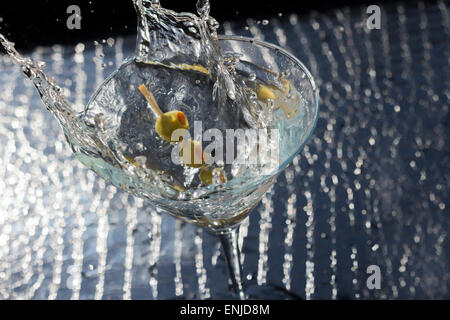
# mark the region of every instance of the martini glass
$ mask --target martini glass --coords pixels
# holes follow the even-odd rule
[[[204,187],[201,183],[194,187],[195,179],[190,170],[194,169],[172,164],[170,151],[173,146],[161,140],[149,124],[156,121],[155,116],[144,97],[135,89],[143,83],[147,85],[153,93],[152,99],[158,101],[164,112],[176,109],[182,111],[191,119],[202,120],[204,124],[224,129],[236,124],[237,118],[225,113],[218,116],[206,108],[210,104],[204,94],[213,90],[212,83],[203,72],[190,73],[185,70],[174,70],[128,60],[104,82],[93,96],[80,118],[88,125],[96,128],[95,135],[103,148],[101,157],[73,148],[79,160],[98,174],[118,187],[137,196],[149,199],[156,205],[170,214],[185,221],[199,225],[214,233],[220,238],[229,271],[231,284],[237,299],[253,298],[244,293],[238,239],[239,226],[273,184],[280,173],[302,149],[311,135],[317,121],[319,101],[318,90],[311,74],[299,60],[281,48],[268,43],[243,37],[229,36],[220,36],[218,41],[224,56],[239,57],[234,68],[244,76],[259,79],[264,82],[268,78],[281,75],[290,85],[290,90],[296,92],[299,99],[287,108],[279,108],[272,120],[272,127],[278,129],[278,164],[261,171],[250,171],[232,177],[224,183]],[[177,177],[191,176],[190,187],[184,188],[186,181],[177,181]],[[254,298],[267,297],[268,288],[260,289]],[[68,140],[73,146],[78,143],[68,134]],[[192,108],[200,98],[202,102]],[[149,171],[161,173],[153,176]],[[149,170],[141,171],[142,166]]]

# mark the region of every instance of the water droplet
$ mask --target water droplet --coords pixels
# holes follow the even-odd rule
[[[147,158],[146,156],[138,156],[134,158],[134,159],[139,166],[144,167],[146,166]]]
[[[42,70],[46,65],[47,64],[43,61],[38,61],[37,63],[37,67]]]
[[[114,45],[115,41],[114,39],[110,37],[110,38],[107,39],[107,43],[109,47],[112,47]]]
[[[264,25],[268,25],[269,23],[269,21],[265,19],[263,20],[262,21],[263,26]]]
[[[298,23],[298,19],[296,15],[291,15],[289,19],[291,25],[296,25]]]
[[[203,18],[209,17],[208,16],[210,11],[210,7],[209,0],[198,0],[196,6],[198,14]]]
[[[228,90],[227,93],[228,97],[232,100],[235,100],[236,98],[234,90]]]
[[[78,43],[75,47],[75,52],[78,53],[82,53],[84,51],[85,47],[86,46],[82,43]]]
[[[94,117],[94,122],[97,127],[100,131],[104,131],[104,123],[105,125],[102,112],[101,114],[96,114]]]
[[[226,178],[222,170],[218,168],[214,168],[212,172],[213,179],[213,183],[217,185],[218,184],[224,183],[226,182]]]
[[[142,151],[144,150],[144,146],[142,142],[138,142],[137,144],[136,142],[136,148],[138,151]]]

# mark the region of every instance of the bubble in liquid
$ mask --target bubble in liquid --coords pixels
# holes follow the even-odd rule
[[[269,23],[269,21],[265,19],[263,20],[262,21],[263,26],[264,25],[268,25]]]

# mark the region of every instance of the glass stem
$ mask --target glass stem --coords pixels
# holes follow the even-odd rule
[[[242,277],[242,269],[240,257],[239,242],[239,225],[231,230],[218,234],[221,242],[229,270],[231,283],[234,291],[237,297],[241,300],[245,300],[246,298],[243,290]]]

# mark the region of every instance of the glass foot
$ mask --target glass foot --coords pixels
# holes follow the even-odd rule
[[[297,294],[277,285],[264,285],[260,286],[256,284],[248,284],[244,286],[244,300],[302,300],[304,299]],[[243,300],[238,297],[233,291],[232,285],[230,287],[230,291],[226,293],[216,293],[212,299],[217,300]]]
[[[223,251],[228,268],[230,277],[230,282],[231,288],[234,293],[231,297],[216,297],[220,299],[259,300],[301,300],[301,297],[294,293],[280,286],[269,284],[261,286],[257,285],[255,280],[246,281],[242,279],[242,268],[240,258],[240,253],[238,239],[239,228],[238,227],[218,235],[222,245]]]
[[[302,298],[296,294],[280,286],[274,285],[269,284],[260,286],[255,284],[250,284],[244,288],[245,294],[247,300],[301,300]]]
[[[261,286],[256,285],[246,288],[246,299],[249,300],[301,300],[301,297],[285,289],[280,287],[267,285]]]

